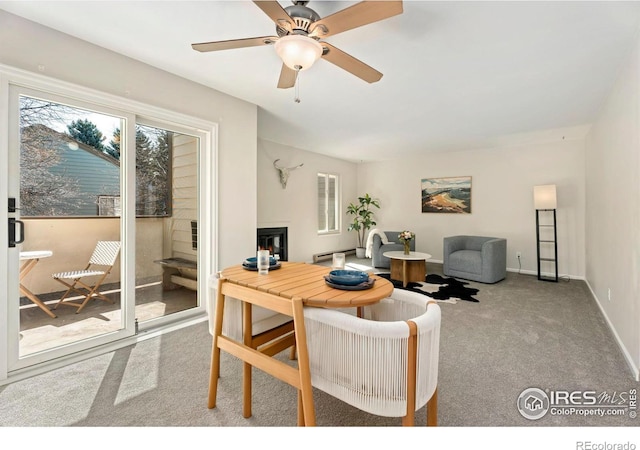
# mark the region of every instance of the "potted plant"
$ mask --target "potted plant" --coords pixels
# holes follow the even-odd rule
[[[372,199],[369,194],[366,194],[362,197],[358,197],[358,204],[350,203],[347,209],[347,214],[354,216],[352,221],[348,227],[348,231],[357,231],[358,243],[356,249],[356,258],[365,258],[365,239],[366,231],[377,224],[373,219],[373,214],[372,207],[380,208],[379,201]]]

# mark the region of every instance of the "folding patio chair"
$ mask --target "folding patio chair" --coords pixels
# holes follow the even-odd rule
[[[81,311],[92,297],[97,297],[110,303],[114,302],[97,290],[101,284],[109,274],[119,254],[121,243],[118,241],[99,241],[85,269],[53,274],[52,277],[67,287],[68,289],[53,309],[56,309],[61,304],[73,306],[78,308],[76,314]],[[84,296],[82,303],[69,301],[63,302],[71,292],[76,292]],[[99,277],[92,285],[89,281],[85,282],[81,280],[90,277]]]

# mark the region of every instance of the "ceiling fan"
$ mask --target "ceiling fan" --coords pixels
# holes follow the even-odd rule
[[[199,43],[192,44],[193,49],[202,52],[206,52],[274,44],[277,53],[283,61],[278,87],[284,89],[294,87],[299,72],[310,68],[320,57],[370,83],[381,80],[382,73],[326,42],[320,39],[394,16],[403,12],[403,1],[363,1],[323,18],[306,5],[308,1],[292,1],[293,5],[283,8],[276,0],[270,1],[253,1],[257,6],[275,22],[277,35],[240,39]]]

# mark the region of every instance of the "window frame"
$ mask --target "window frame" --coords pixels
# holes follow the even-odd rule
[[[325,207],[323,212],[320,211],[320,204],[317,205],[318,218],[317,225],[323,220],[324,224],[323,230],[318,227],[317,231],[318,235],[324,235],[339,234],[341,231],[341,184],[339,174],[327,172],[318,172],[316,180],[318,203],[323,193]],[[333,196],[333,200],[335,207],[335,228],[329,229],[329,220],[330,216],[328,210],[331,198],[330,194],[329,183],[330,178],[335,180],[335,191]],[[320,185],[319,180],[321,177],[325,179],[324,187],[324,192],[320,193]],[[320,216],[324,214],[324,218]]]

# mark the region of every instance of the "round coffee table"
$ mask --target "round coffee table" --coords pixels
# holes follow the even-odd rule
[[[427,253],[415,252],[411,252],[407,255],[402,251],[383,252],[383,256],[390,258],[390,263],[391,269],[390,278],[394,280],[402,281],[404,288],[408,283],[413,281],[418,282],[424,282],[426,275],[426,261],[433,256]]]

